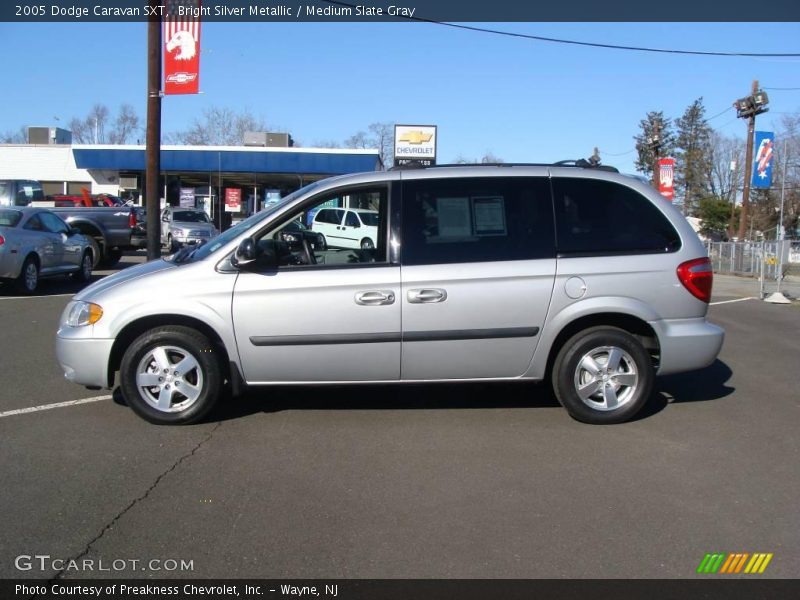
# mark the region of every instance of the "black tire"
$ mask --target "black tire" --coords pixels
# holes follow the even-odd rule
[[[154,424],[191,424],[199,421],[208,414],[218,400],[222,388],[223,378],[217,351],[207,337],[193,329],[181,326],[166,326],[153,329],[143,334],[134,341],[125,352],[120,369],[121,389],[126,402],[139,416]],[[186,357],[191,357],[196,365],[187,372],[175,374],[175,369]],[[137,382],[137,375],[153,379],[153,386],[140,386]],[[166,372],[158,362],[165,359],[168,364]],[[165,352],[159,359],[159,348]],[[164,394],[162,406],[157,406]]]
[[[77,281],[83,283],[88,282],[91,278],[94,262],[91,249],[86,249],[81,258],[80,266],[79,270],[73,273],[73,278]]]
[[[171,254],[176,252],[178,248],[171,234],[168,234],[167,241],[167,251]]]
[[[370,238],[365,238],[361,240],[360,245],[361,250],[372,250],[375,248],[374,243]]]
[[[40,274],[39,269],[39,263],[34,255],[29,255],[25,260],[19,275],[15,281],[16,290],[20,293],[27,295],[32,295],[37,291],[38,287]]]
[[[640,342],[627,331],[609,326],[601,326],[587,329],[576,334],[565,343],[556,357],[551,378],[554,391],[559,401],[573,418],[582,422],[596,424],[611,424],[624,422],[636,415],[650,399],[655,376],[651,358]],[[609,362],[613,363],[609,369]]]
[[[105,248],[99,264],[101,267],[108,268],[113,268],[120,260],[122,256],[122,251],[118,248]]]
[[[100,245],[98,241],[93,237],[89,235],[85,234],[90,243],[93,259],[93,269],[99,265],[102,254]]]

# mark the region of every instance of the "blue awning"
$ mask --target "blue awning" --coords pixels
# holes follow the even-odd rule
[[[317,152],[244,151],[205,149],[196,148],[183,150],[161,150],[161,172],[192,172],[207,173],[211,172],[336,175],[377,170],[380,166],[378,154],[356,154]],[[83,169],[126,171],[145,171],[145,151],[141,149],[114,148],[90,149],[73,148],[76,167]]]

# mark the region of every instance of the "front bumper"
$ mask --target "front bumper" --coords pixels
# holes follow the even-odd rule
[[[211,239],[212,235],[210,234],[206,235],[198,234],[193,235],[189,234],[186,234],[181,236],[173,235],[173,240],[176,244],[180,245],[193,244],[198,244],[202,242],[206,242]]]
[[[56,335],[56,357],[64,372],[67,380],[84,386],[110,388],[112,384],[108,371],[109,358],[114,341],[113,339],[102,339],[69,337],[70,329],[64,328]]]
[[[660,366],[657,374],[663,375],[701,369],[714,362],[720,352],[724,339],[725,334],[723,329],[709,322],[704,318],[658,321],[650,323],[658,335],[660,346]]]

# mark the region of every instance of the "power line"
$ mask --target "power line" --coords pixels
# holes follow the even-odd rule
[[[613,153],[603,152],[606,156],[615,157],[624,156],[632,153],[636,151],[638,149],[634,148],[630,150],[625,152],[619,153]]]
[[[540,36],[492,29],[433,20],[420,17],[405,17],[409,20],[439,25],[452,28],[502,36],[539,41],[598,48],[655,53],[685,55],[735,57],[800,57],[800,53],[764,53],[730,52],[699,51],[655,48],[587,42]],[[355,5],[335,0],[323,0],[327,3],[355,9]]]
[[[732,106],[727,107],[727,108],[711,117],[705,119],[703,120],[707,122],[720,116],[724,114],[733,108]]]
[[[764,87],[763,89],[767,90],[786,91],[800,91],[800,88],[796,87],[792,88],[790,87],[786,88],[778,87]]]

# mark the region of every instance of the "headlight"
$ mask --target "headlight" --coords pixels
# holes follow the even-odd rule
[[[184,230],[179,228],[173,228],[172,227],[171,232],[173,235],[182,236],[184,235]]]
[[[67,315],[66,324],[71,327],[79,327],[93,324],[99,321],[103,314],[103,310],[99,305],[82,301],[75,301],[71,307]]]

